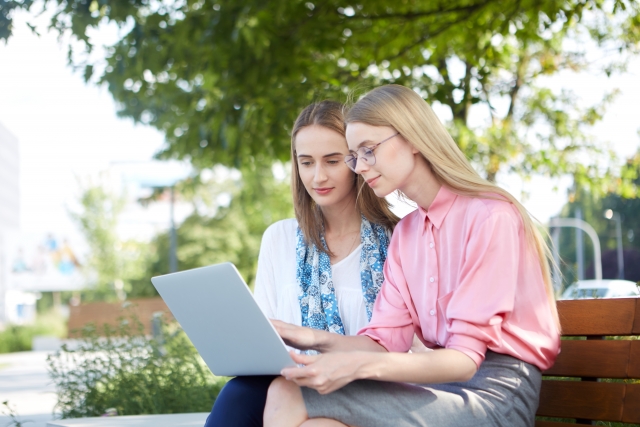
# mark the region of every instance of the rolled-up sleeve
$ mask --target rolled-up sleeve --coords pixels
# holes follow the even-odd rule
[[[403,274],[397,250],[398,237],[395,233],[389,246],[389,255],[385,263],[384,270],[385,279],[375,302],[370,323],[357,333],[368,336],[390,351],[401,352],[407,352],[411,347],[413,341],[414,329],[411,315],[404,298],[410,297],[405,278]]]
[[[449,338],[444,347],[458,350],[467,355],[479,366],[483,361],[488,347],[502,347],[502,322],[509,317],[514,310],[516,284],[518,279],[518,265],[520,258],[521,246],[524,236],[519,236],[520,227],[519,220],[508,208],[498,212],[494,212],[470,227],[458,285],[452,292],[444,298],[446,302],[445,315],[447,319],[447,330]]]

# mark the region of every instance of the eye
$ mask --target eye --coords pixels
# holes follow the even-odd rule
[[[338,164],[339,162],[338,160],[332,159],[327,161],[329,162],[328,163],[332,165]]]
[[[313,163],[310,161],[301,161],[300,164],[302,166],[307,167],[311,165]]]

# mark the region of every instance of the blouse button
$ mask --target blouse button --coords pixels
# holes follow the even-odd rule
[[[434,243],[432,241],[429,245],[430,248],[433,248],[434,247]]]
[[[434,277],[430,277],[429,281],[432,283],[435,281]]]
[[[429,312],[431,316],[434,316],[435,314],[435,310],[433,309],[431,310],[429,311],[431,312]]]

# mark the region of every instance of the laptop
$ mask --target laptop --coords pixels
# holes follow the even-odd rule
[[[232,263],[224,263],[155,277],[150,280],[213,374],[219,376],[262,375],[279,375],[281,370],[286,367],[297,366],[289,354],[287,348],[271,323],[260,309],[248,287]]]

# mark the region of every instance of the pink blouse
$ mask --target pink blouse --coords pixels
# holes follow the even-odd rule
[[[559,332],[551,312],[536,252],[527,245],[521,218],[516,208],[506,201],[473,198],[456,195],[443,186],[427,211],[420,208],[403,218],[395,228],[384,268],[385,279],[375,304],[371,322],[358,333],[370,337],[390,351],[405,352],[410,349],[414,331],[427,347],[456,349],[469,356],[480,367],[487,349],[512,356],[545,370],[553,365],[560,348]]]

